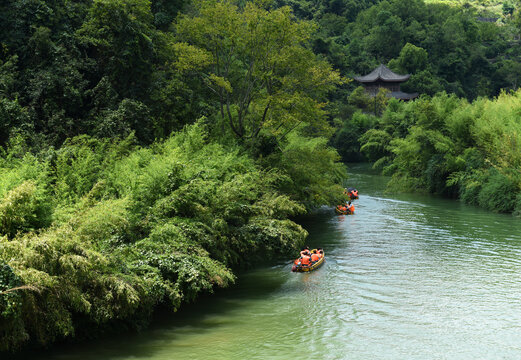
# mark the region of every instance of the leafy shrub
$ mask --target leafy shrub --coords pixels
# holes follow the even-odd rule
[[[338,162],[339,156],[337,152],[327,146],[327,140],[324,138],[307,138],[295,133],[291,133],[288,137],[287,143],[284,147],[282,153],[278,159],[272,158],[273,163],[289,177],[290,181],[282,184],[280,189],[285,193],[290,195],[291,198],[302,203],[309,209],[326,204],[338,203],[342,201],[342,189],[340,185],[341,181],[347,177],[346,170],[344,166]]]
[[[143,292],[139,279],[123,274],[117,265],[101,254],[93,249],[93,244],[78,237],[68,225],[44,232],[40,235],[28,234],[10,241],[0,243],[0,259],[16,259],[16,261],[10,260],[10,265],[24,284],[29,284],[41,290],[38,292],[26,290],[23,294],[23,306],[24,310],[16,320],[23,327],[20,332],[27,333],[31,339],[44,344],[63,337],[72,336],[76,330],[73,318],[77,315],[85,316],[92,322],[102,325],[114,319],[124,319],[134,314],[140,305],[140,296]],[[26,336],[16,339],[16,346],[27,340]]]
[[[0,331],[2,349],[14,349],[29,341],[44,344],[114,326],[140,327],[146,323],[156,305],[166,304],[176,311],[185,302],[194,300],[199,294],[232,284],[236,277],[231,270],[271,258],[270,254],[288,254],[304,243],[307,232],[288,218],[306,211],[306,207],[295,199],[321,204],[335,197],[341,190],[331,186],[332,179],[343,174],[343,169],[335,164],[338,155],[327,147],[324,140],[290,139],[279,169],[262,169],[236,145],[226,146],[210,142],[205,125],[197,124],[147,149],[134,148],[130,138],[112,144],[86,137],[71,139],[55,155],[51,176],[37,176],[31,172],[46,167],[37,160],[7,159],[0,165],[12,170],[4,175],[17,179],[32,178],[7,191],[0,203],[0,229],[5,236],[0,239],[0,262],[7,265],[19,284],[29,286],[39,291],[26,290],[15,294],[17,307],[3,320]],[[44,199],[52,198],[52,226],[42,225],[41,207]],[[320,177],[299,167],[298,158],[324,172]],[[11,166],[14,162],[27,164],[29,171],[18,172]],[[306,181],[309,193],[299,193],[295,182]],[[282,165],[285,160],[293,164],[294,173],[285,174]],[[288,194],[279,191],[292,183]],[[0,294],[0,307],[4,305],[5,296]]]
[[[24,330],[21,319],[22,309],[22,294],[18,291],[12,291],[21,284],[20,278],[14,274],[13,270],[7,264],[0,262],[0,350],[16,347],[21,339],[27,339],[28,335]]]
[[[383,130],[374,129],[370,129],[363,134],[360,138],[360,142],[363,144],[360,149],[370,161],[376,161],[381,158],[389,154],[388,146],[392,138],[390,134]]]
[[[453,196],[458,195],[464,202],[481,206],[491,211],[504,212],[518,212],[517,198],[521,190],[521,176],[518,171],[521,166],[521,123],[519,119],[519,109],[521,105],[521,91],[509,94],[503,93],[495,100],[479,99],[470,104],[466,101],[444,94],[439,94],[432,98],[425,97],[417,101],[398,106],[391,103],[376,129],[369,130],[360,139],[362,145],[361,149],[378,165],[385,164],[384,173],[393,175],[388,188],[393,191],[426,191]],[[406,132],[395,130],[406,127]]]
[[[49,221],[48,207],[43,203],[44,199],[39,198],[37,188],[34,182],[30,181],[26,181],[17,187],[11,190],[4,198],[0,200],[0,235],[7,235],[10,239],[18,232],[24,232],[41,227]]]
[[[344,162],[353,162],[362,160],[360,152],[360,146],[359,139],[365,132],[374,127],[376,120],[376,117],[359,112],[355,112],[352,117],[344,122],[342,128],[337,132],[332,140],[332,144],[338,151]]]
[[[519,190],[513,181],[503,174],[492,168],[489,173],[484,182],[479,193],[479,205],[487,209],[497,212],[513,212],[516,204],[516,197]]]

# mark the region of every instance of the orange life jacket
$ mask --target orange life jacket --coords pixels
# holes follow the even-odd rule
[[[310,265],[310,260],[311,258],[309,256],[305,255],[301,257],[301,264],[304,265]]]
[[[320,258],[320,256],[319,255],[314,253],[314,254],[311,255],[311,261],[314,262],[319,260]]]
[[[354,205],[351,204],[348,209],[351,213],[354,213],[355,210]]]
[[[359,191],[355,190],[354,189],[353,194],[355,197],[358,197],[358,192]]]

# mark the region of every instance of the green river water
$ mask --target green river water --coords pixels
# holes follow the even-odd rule
[[[290,273],[291,259],[272,266],[263,267],[241,275],[236,286],[185,308],[179,314],[156,319],[150,328],[139,334],[125,334],[79,345],[58,346],[53,350],[29,357],[35,360],[125,360],[288,359],[306,357],[322,359],[521,359],[521,221],[510,216],[494,214],[450,200],[430,196],[408,195],[391,196],[382,193],[387,179],[371,174],[364,166],[354,166],[349,184],[360,189],[360,199],[356,201],[356,216],[335,216],[332,209],[324,209],[304,220],[303,224],[310,233],[309,246],[323,246],[326,252],[326,262],[320,269],[309,273]]]

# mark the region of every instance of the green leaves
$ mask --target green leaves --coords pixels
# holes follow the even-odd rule
[[[36,227],[41,219],[38,219],[38,206],[40,206],[36,197],[36,186],[33,182],[27,181],[10,191],[0,202],[0,235],[7,235],[8,237],[12,237],[19,231],[26,231],[35,227]]]
[[[151,12],[151,3],[147,0],[96,0],[90,9],[88,17],[76,34],[80,42],[86,46],[96,49],[96,59],[120,96],[131,98],[142,95],[143,88],[148,86],[149,77],[153,68],[152,63],[155,53],[155,34],[153,28],[153,16]]]
[[[363,145],[360,147],[360,151],[371,161],[375,161],[385,156],[389,153],[389,145],[392,138],[390,134],[385,131],[376,129],[371,129],[366,132],[360,137],[360,141]]]
[[[206,83],[219,102],[221,119],[226,119],[232,131],[240,138],[245,139],[257,136],[262,129],[275,133],[284,133],[291,130],[302,121],[321,123],[318,127],[326,125],[325,118],[320,102],[335,85],[342,82],[340,75],[331,69],[330,65],[318,59],[305,45],[315,27],[312,23],[295,20],[288,7],[266,10],[252,3],[247,3],[242,10],[231,2],[223,1],[201,1],[196,15],[182,17],[177,24],[177,32],[180,41],[185,41],[206,53],[202,59],[212,59],[208,65],[199,69],[200,59],[193,59],[193,68],[205,79]],[[184,62],[179,64],[183,70],[187,68]]]
[[[286,193],[290,194],[291,198],[297,199],[305,205],[308,210],[325,204],[333,204],[341,201],[342,189],[340,185],[341,181],[347,177],[346,171],[344,165],[339,162],[339,156],[337,152],[327,146],[327,140],[324,138],[307,138],[295,133],[288,135],[288,140],[275,164],[281,169],[283,169],[290,179],[288,183],[281,185],[281,189]]]
[[[379,165],[385,165],[384,172],[394,175],[390,186],[395,190],[426,191],[460,197],[465,202],[484,207],[492,211],[519,213],[518,195],[521,191],[521,178],[519,171],[521,164],[521,124],[519,120],[519,112],[521,95],[519,91],[508,95],[504,93],[494,100],[480,99],[470,104],[465,100],[444,94],[440,94],[432,98],[425,97],[399,107],[389,106],[376,129],[369,130],[360,139],[362,145],[361,150]],[[406,130],[396,131],[398,127]]]
[[[301,246],[308,233],[288,218],[306,211],[294,198],[304,199],[308,206],[325,203],[341,193],[341,188],[331,187],[332,178],[344,176],[335,152],[326,147],[325,139],[292,140],[295,135],[288,135],[287,163],[281,163],[281,170],[263,170],[237,146],[223,146],[209,140],[207,127],[199,123],[162,142],[157,142],[150,148],[135,148],[131,137],[112,144],[84,136],[68,140],[62,149],[50,153],[52,166],[27,155],[21,159],[7,156],[0,165],[11,170],[0,173],[0,185],[10,179],[9,187],[0,187],[0,262],[8,266],[9,284],[4,284],[0,267],[0,308],[5,314],[0,313],[0,347],[5,350],[21,346],[28,339],[45,344],[64,338],[81,335],[83,331],[108,327],[116,320],[136,327],[146,321],[156,304],[167,304],[175,311],[185,302],[194,300],[199,294],[230,285],[236,279],[231,269],[250,266],[270,255],[286,254]],[[299,174],[292,179],[307,183],[302,195],[280,193],[291,180],[283,172],[284,167]],[[24,284],[25,289],[5,295],[2,290]],[[41,211],[44,201],[53,220],[52,226]],[[302,158],[315,166],[312,170],[304,168]],[[291,189],[296,193],[303,184],[299,182]],[[45,169],[46,176],[38,176],[39,169]]]
[[[139,327],[146,322],[157,304],[168,304],[174,311],[200,294],[231,284],[235,278],[232,270],[253,265],[270,254],[283,255],[302,245],[307,232],[288,218],[312,208],[337,201],[342,192],[336,183],[346,175],[337,153],[326,144],[332,129],[326,118],[327,94],[345,80],[310,49],[310,38],[317,25],[296,19],[288,7],[273,9],[265,2],[247,3],[240,7],[226,1],[200,1],[174,25],[170,24],[183,1],[113,0],[49,2],[12,0],[0,7],[0,18],[7,29],[0,36],[0,251],[0,350],[15,349],[28,341],[43,344],[120,324]],[[6,293],[3,288],[20,286],[19,290]]]
[[[398,58],[389,62],[389,66],[396,71],[400,73],[416,73],[426,68],[428,60],[428,55],[426,50],[420,47],[418,47],[410,43],[406,43],[402,49]]]
[[[0,349],[16,348],[20,339],[28,339],[28,334],[24,331],[21,319],[22,307],[22,291],[25,291],[19,287],[21,280],[13,271],[13,269],[4,263],[0,261]],[[0,247],[3,240],[0,237]]]

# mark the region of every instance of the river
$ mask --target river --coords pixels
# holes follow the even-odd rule
[[[310,233],[309,246],[322,246],[326,252],[326,262],[320,269],[309,273],[290,273],[290,260],[242,274],[235,287],[189,306],[174,316],[165,316],[155,320],[151,327],[139,334],[126,334],[79,345],[70,345],[34,355],[31,360],[124,360],[289,359],[308,356],[317,359],[521,359],[521,221],[509,215],[494,214],[450,200],[424,195],[388,195],[383,192],[387,178],[372,174],[365,166],[354,166],[349,183],[360,191],[360,199],[355,202],[356,212],[355,216],[336,216],[331,209],[323,209],[305,220],[304,225]]]

